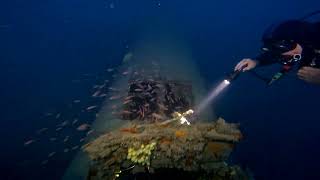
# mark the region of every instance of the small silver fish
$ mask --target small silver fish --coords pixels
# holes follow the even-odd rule
[[[78,121],[78,119],[74,119],[74,122],[73,120],[72,125],[76,124]]]
[[[123,105],[124,105],[129,103],[133,101],[130,99],[125,101],[124,100]]]
[[[99,89],[103,89],[106,85],[105,83],[101,85],[100,84]]]
[[[29,140],[25,142],[24,141],[24,146],[27,146],[35,142],[35,140],[31,139],[33,140]]]
[[[80,103],[80,100],[75,100],[72,102],[76,103]]]
[[[114,95],[116,96],[112,96],[108,99],[111,100],[115,100],[121,98],[121,96],[119,95]]]
[[[142,92],[143,90],[144,89],[140,89],[138,88],[133,90],[136,92]]]
[[[70,151],[68,150],[70,149],[66,148],[64,149],[64,153],[66,153]]]
[[[67,121],[62,122],[59,126],[65,127],[66,126],[70,123],[66,120]]]
[[[51,157],[55,155],[56,153],[57,152],[52,152],[47,156],[50,157]]]
[[[94,130],[89,130],[91,131],[88,131],[86,135],[88,136],[94,132]]]
[[[54,114],[50,113],[45,113],[45,116],[52,116]]]
[[[111,72],[115,70],[113,68],[109,68],[108,67],[107,72]]]
[[[56,116],[56,119],[58,119],[61,115],[59,112]]]
[[[69,136],[66,136],[64,140],[63,141],[63,142],[67,142],[69,140]]]
[[[90,125],[85,123],[83,124],[82,124],[79,126],[77,128],[78,131],[87,131],[85,130],[89,129]]]
[[[38,129],[37,134],[40,134],[48,130],[48,128],[43,128],[39,130]]]
[[[100,92],[100,90],[96,91],[93,95],[92,93],[92,97],[96,97],[99,96]]]
[[[125,71],[121,74],[124,75],[128,75],[130,73],[127,71]]]
[[[73,147],[72,146],[72,150],[75,150],[79,148],[79,146],[77,145]]]
[[[96,108],[98,106],[90,106],[85,109],[88,110],[88,111]]]

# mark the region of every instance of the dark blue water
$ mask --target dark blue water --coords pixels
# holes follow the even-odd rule
[[[135,1],[123,0],[107,0],[89,1],[81,0],[31,1],[12,0],[0,2],[0,114],[1,160],[0,179],[59,179],[73,156],[75,152],[57,154],[43,167],[41,163],[51,151],[60,152],[64,145],[60,142],[50,143],[48,139],[52,137],[75,134],[69,145],[73,146],[82,135],[70,129],[64,130],[64,134],[57,135],[54,131],[40,137],[35,137],[35,132],[44,127],[54,127],[57,123],[55,117],[44,117],[44,113],[61,113],[61,119],[69,119],[79,118],[81,122],[91,122],[94,118],[94,114],[80,113],[85,106],[102,103],[98,100],[94,101],[89,98],[92,93],[92,85],[103,82],[102,77],[112,77],[104,73],[106,68],[119,65],[124,54],[135,40],[139,40],[137,36],[148,23],[155,21],[168,22],[168,30],[173,24],[176,31],[180,32],[192,48],[192,53],[197,62],[208,87],[214,87],[223,77],[242,58],[255,56],[260,46],[260,39],[263,32],[270,24],[287,19],[300,17],[315,10],[320,4],[317,0],[296,1],[283,0],[275,2],[271,1],[172,1],[148,0]],[[233,161],[251,169],[257,179],[319,179],[318,168],[320,145],[320,126],[318,112],[320,105],[319,86],[311,85],[297,79],[294,73],[267,89],[264,83],[247,73],[243,75],[228,88],[215,102],[215,112],[229,121],[240,122],[245,138],[233,155]],[[39,142],[29,148],[24,147],[23,143],[31,137],[37,138]],[[271,67],[258,71],[270,77],[275,69]],[[71,102],[76,99],[81,99],[81,103],[76,105]]]

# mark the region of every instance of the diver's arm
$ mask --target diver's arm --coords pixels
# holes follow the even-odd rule
[[[270,55],[272,54],[266,53],[262,53],[264,54],[261,54],[255,58],[254,59],[248,58],[243,59],[236,65],[234,70],[247,71],[256,68],[258,66],[263,66],[272,64],[277,62],[274,57],[274,56]]]

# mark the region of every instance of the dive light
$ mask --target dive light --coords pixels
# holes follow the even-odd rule
[[[247,65],[242,66],[240,69],[239,69],[232,72],[225,78],[224,83],[226,84],[230,84],[231,82],[232,81],[236,79],[240,74],[243,70],[243,69],[247,67]]]

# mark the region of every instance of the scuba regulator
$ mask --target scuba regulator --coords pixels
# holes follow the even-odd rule
[[[302,58],[301,54],[287,55],[281,55],[284,53],[292,50],[296,48],[298,44],[295,41],[291,40],[280,40],[268,39],[264,39],[264,46],[260,49],[265,53],[270,53],[279,63],[283,65],[280,71],[274,74],[271,79],[267,81],[267,85],[270,85],[281,78],[285,74],[289,72],[301,59]]]

